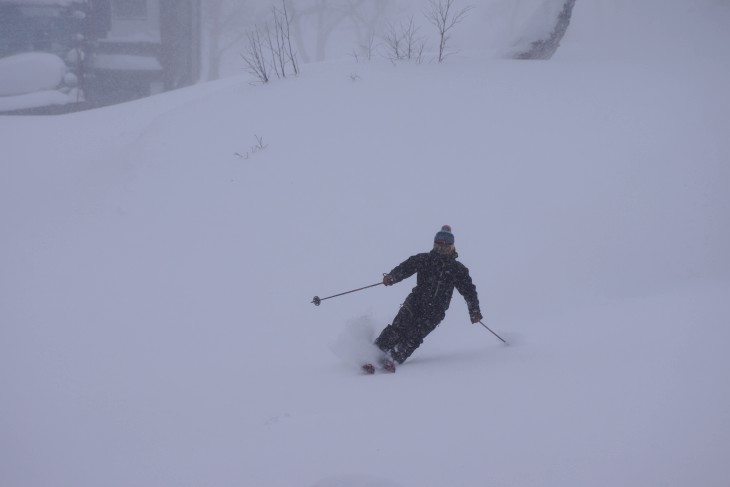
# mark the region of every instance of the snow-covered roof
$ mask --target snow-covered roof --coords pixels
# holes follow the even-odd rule
[[[50,90],[14,96],[0,97],[0,113],[18,110],[25,110],[44,107],[63,105],[74,102],[73,98],[67,94],[59,91]]]
[[[0,59],[0,96],[7,96],[20,95],[39,91],[52,90],[59,86],[66,72],[66,66],[62,59],[51,53],[32,52],[15,55]]]
[[[73,97],[57,90],[66,73],[66,65],[58,56],[48,53],[33,52],[16,55],[0,59],[0,113],[16,110],[27,109],[56,105],[64,105],[74,101]]]

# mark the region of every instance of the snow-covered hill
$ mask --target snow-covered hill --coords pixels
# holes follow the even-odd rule
[[[631,1],[577,1],[574,21],[556,58],[548,62],[518,62],[467,52],[441,65],[340,62],[306,66],[301,77],[257,87],[239,77],[96,111],[56,117],[0,117],[0,276],[0,484],[4,486],[305,486],[310,487],[533,486],[725,486],[730,473],[725,457],[730,445],[730,386],[727,380],[730,306],[730,197],[729,35],[727,1],[644,1],[662,10],[635,9]],[[442,224],[453,226],[458,250],[478,287],[485,322],[511,342],[506,347],[480,326],[470,325],[463,300],[456,294],[445,321],[394,375],[361,376],[355,360],[365,343],[392,319],[414,282],[375,288],[312,305],[311,299],[371,284],[409,255],[426,250]],[[640,56],[612,43],[613,31],[588,28],[609,6],[612,18],[640,48],[643,34],[675,55]],[[659,19],[674,27],[684,18],[682,34],[660,28]]]

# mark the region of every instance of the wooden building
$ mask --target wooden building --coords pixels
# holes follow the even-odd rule
[[[200,0],[0,0],[0,58],[28,52],[46,52],[58,55],[67,65],[70,73],[69,82],[78,84],[83,94],[82,106],[98,106],[130,100],[193,84],[198,80],[200,71],[201,33],[201,13]]]

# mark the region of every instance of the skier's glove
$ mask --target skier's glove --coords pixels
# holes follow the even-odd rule
[[[383,279],[383,284],[386,286],[390,286],[394,284],[395,282],[394,278],[392,276],[388,274],[384,274]]]
[[[482,314],[478,311],[475,311],[471,313],[470,314],[471,323],[474,324],[480,322],[483,318]]]

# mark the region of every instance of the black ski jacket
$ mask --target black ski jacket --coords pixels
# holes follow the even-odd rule
[[[395,283],[399,282],[417,273],[417,285],[413,289],[408,299],[417,308],[416,312],[428,313],[432,312],[443,313],[448,309],[455,287],[465,299],[470,315],[480,310],[476,287],[472,282],[467,267],[455,259],[459,256],[455,252],[450,255],[443,255],[433,250],[427,253],[421,253],[410,257],[389,272]]]

